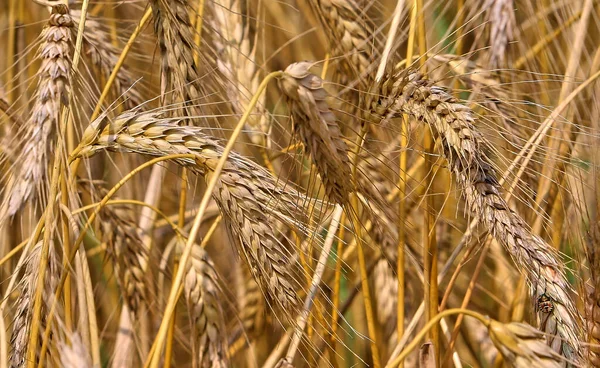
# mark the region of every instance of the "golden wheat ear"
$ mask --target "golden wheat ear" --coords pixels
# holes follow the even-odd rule
[[[73,23],[66,5],[60,4],[52,7],[49,20],[40,37],[42,42],[38,52],[41,62],[37,75],[38,81],[31,113],[24,126],[23,145],[18,155],[19,165],[14,167],[7,184],[3,190],[4,196],[0,211],[0,222],[15,215],[24,205],[28,201],[38,193],[46,193],[45,180],[55,144],[56,134],[61,117],[61,107],[68,105],[70,90],[71,56],[72,49],[71,30]]]
[[[348,149],[342,135],[334,114],[330,110],[326,100],[328,94],[323,87],[323,80],[309,71],[313,64],[309,62],[298,62],[287,67],[283,76],[279,81],[280,88],[286,97],[295,131],[300,137],[307,152],[309,152],[324,184],[328,197],[333,201],[340,204],[347,203],[350,193],[354,191],[352,183],[350,164],[347,153]]]

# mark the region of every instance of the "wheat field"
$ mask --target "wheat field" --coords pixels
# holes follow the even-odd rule
[[[0,0],[0,367],[36,367],[282,367],[600,367],[600,2],[587,0]]]

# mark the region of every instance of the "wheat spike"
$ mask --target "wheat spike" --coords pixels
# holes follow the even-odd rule
[[[505,324],[492,320],[488,328],[491,340],[507,362],[513,367],[550,368],[554,367],[559,368],[564,366],[565,362],[563,358],[548,346],[545,343],[545,337],[542,332],[525,323],[513,322]]]
[[[13,323],[10,344],[12,348],[10,355],[10,367],[22,367],[25,363],[32,317],[32,309],[36,288],[36,284],[38,277],[42,246],[41,241],[32,247],[31,251],[27,256],[25,267],[22,278],[21,285],[21,292],[15,304],[15,312],[13,318]],[[58,281],[57,275],[60,271],[58,263],[57,255],[54,250],[53,242],[51,240],[49,251],[49,266],[43,292],[44,304],[46,306],[50,305],[54,296],[54,291]]]
[[[118,48],[113,45],[109,34],[106,29],[98,19],[92,15],[88,14],[86,18],[84,37],[84,52],[89,58],[92,64],[97,67],[102,74],[104,78],[108,78],[117,63],[121,52]],[[115,97],[126,97],[125,108],[131,108],[140,105],[144,102],[138,88],[132,88],[134,84],[135,79],[130,70],[124,65],[120,67],[112,86]],[[71,14],[75,26],[72,29],[72,38],[75,38],[81,15],[81,10],[71,10]]]
[[[38,54],[41,61],[41,65],[38,71],[38,81],[31,113],[24,127],[23,146],[17,160],[19,164],[14,170],[3,190],[4,196],[0,210],[0,221],[12,216],[33,196],[35,191],[44,192],[44,180],[54,145],[54,134],[60,120],[60,112],[61,106],[66,106],[69,102],[71,35],[72,20],[65,5],[57,5],[52,7],[50,18],[40,37],[42,41]]]
[[[277,223],[293,227],[299,226],[305,216],[297,209],[296,201],[301,200],[302,196],[288,186],[284,187],[263,168],[233,152],[229,156],[212,196],[218,205],[242,255],[263,290],[268,292],[285,311],[291,311],[296,304],[297,299],[295,288],[297,284],[290,268],[294,259],[292,251],[287,249],[278,238]],[[155,156],[162,156],[170,154],[196,154],[196,159],[180,159],[175,161],[210,180],[211,173],[216,166],[223,149],[219,141],[203,133],[203,128],[178,126],[177,122],[182,119],[161,119],[158,113],[142,113],[131,111],[122,114],[109,123],[106,116],[101,116],[85,131],[77,155],[91,155],[99,150],[106,149],[134,152]]]
[[[442,151],[449,164],[449,169],[454,175],[460,186],[469,208],[489,230],[492,235],[507,249],[514,261],[530,282],[532,295],[535,301],[545,294],[554,305],[550,312],[538,311],[541,328],[547,335],[549,345],[569,359],[578,359],[582,354],[579,336],[581,336],[580,318],[569,295],[571,289],[565,277],[562,265],[555,251],[540,238],[532,234],[520,216],[511,210],[500,194],[498,182],[489,160],[483,152],[484,144],[482,137],[475,127],[475,117],[473,112],[441,88],[422,78],[420,73],[412,71],[403,71],[387,79],[372,91],[366,115],[371,120],[379,121],[398,116],[403,113],[411,116],[427,124],[441,142]]]
[[[215,34],[213,43],[217,53],[216,63],[219,70],[225,79],[225,90],[235,113],[240,116],[246,111],[252,92],[257,90],[260,82],[260,75],[256,58],[257,49],[256,44],[252,42],[249,20],[243,14],[241,0],[216,0],[213,7],[213,27],[220,36]],[[256,106],[258,111],[249,117],[245,127],[245,131],[253,143],[261,147],[268,147],[267,135],[270,129],[269,120],[265,110],[265,104],[266,94],[262,94]]]
[[[107,253],[113,260],[118,281],[127,304],[133,314],[137,313],[142,303],[147,302],[145,273],[146,275],[149,259],[148,254],[143,242],[141,233],[134,218],[127,212],[123,210],[114,209],[109,206],[105,206],[99,214],[101,220],[102,236],[103,241],[107,244]]]
[[[352,0],[311,0],[310,3],[314,11],[319,17],[329,39],[334,52],[334,56],[342,55],[348,59],[347,63],[350,69],[358,75],[363,77],[368,75],[371,66],[375,58],[373,49],[370,44],[370,35],[373,34],[362,17],[361,11],[356,1]]]
[[[600,242],[600,222],[591,225],[590,234],[587,244],[586,254],[588,259],[591,276],[591,289],[588,294],[586,300],[586,325],[588,334],[588,338],[590,345],[587,352],[589,362],[595,367],[600,367],[600,256],[599,252]]]
[[[190,265],[185,277],[184,293],[188,306],[198,349],[198,356],[199,366],[205,368],[212,367],[216,368],[228,366],[227,361],[225,342],[225,328],[222,309],[219,300],[219,289],[216,271],[206,251],[199,244],[194,244]]]
[[[279,81],[279,85],[286,98],[292,118],[295,132],[301,137],[305,148],[310,154],[317,168],[329,198],[339,204],[344,204],[348,201],[350,192],[354,191],[352,184],[350,165],[347,153],[347,146],[342,137],[336,118],[329,108],[326,101],[328,95],[323,86],[323,81],[317,76],[308,71],[313,64],[307,62],[299,62],[288,66],[283,77]]]
[[[489,41],[490,49],[489,64],[490,68],[494,69],[505,66],[505,58],[507,54],[507,48],[514,38],[513,31],[515,29],[516,19],[514,13],[514,7],[513,0],[488,0],[486,5],[482,9],[488,9],[487,14],[487,20],[490,24]]]
[[[263,332],[266,322],[267,304],[259,286],[246,266],[242,265],[243,269],[242,273],[244,277],[244,290],[242,299],[240,301],[240,317],[245,333],[252,337],[256,336]]]
[[[189,114],[199,116],[200,112],[197,105],[200,97],[200,76],[194,60],[195,45],[193,36],[195,31],[191,24],[189,14],[190,9],[187,0],[150,0],[153,12],[155,33],[158,39],[161,56],[161,91],[163,96],[169,92],[169,101],[185,103]]]

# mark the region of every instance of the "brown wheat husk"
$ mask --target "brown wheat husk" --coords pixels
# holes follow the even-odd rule
[[[47,175],[48,165],[53,152],[55,132],[60,121],[60,111],[62,107],[68,105],[70,86],[70,55],[72,46],[71,33],[73,22],[68,12],[68,8],[62,4],[53,7],[48,24],[42,32],[40,38],[42,42],[38,54],[41,64],[37,74],[38,80],[31,113],[23,128],[24,132],[22,139],[23,145],[16,161],[20,164],[14,168],[6,185],[3,190],[4,196],[0,210],[0,222],[16,214],[26,202],[32,198],[36,193],[44,193],[46,185],[44,181]]]
[[[278,182],[265,169],[233,152],[229,156],[212,196],[219,207],[243,258],[249,266],[263,291],[269,294],[285,312],[293,311],[297,301],[296,289],[298,285],[292,268],[295,261],[292,251],[279,240],[277,224],[297,229],[305,217],[296,204],[302,200],[302,196],[290,187]],[[203,133],[203,128],[177,126],[178,119],[164,119],[157,113],[141,113],[130,110],[109,122],[106,116],[101,116],[85,131],[77,154],[90,156],[99,150],[106,149],[160,156],[172,154],[194,154],[196,159],[178,159],[174,161],[209,180],[224,149],[219,141]]]
[[[412,71],[403,71],[389,77],[371,90],[365,115],[370,121],[380,121],[392,118],[404,113],[426,123],[441,142],[442,151],[459,186],[470,210],[500,243],[504,245],[518,267],[530,283],[534,303],[544,293],[555,306],[550,313],[538,311],[541,330],[547,334],[547,343],[555,350],[569,359],[576,360],[582,356],[580,337],[582,333],[580,317],[570,296],[571,289],[565,277],[563,265],[555,251],[540,238],[532,234],[520,216],[510,209],[501,196],[497,178],[490,161],[484,153],[485,142],[474,126],[475,118],[474,113],[441,88],[422,78],[420,73]]]
[[[293,63],[285,70],[285,74],[279,81],[280,88],[286,97],[295,131],[301,138],[305,148],[310,154],[324,184],[326,193],[331,200],[342,205],[347,203],[350,193],[354,191],[352,183],[350,165],[347,153],[348,149],[346,144],[342,137],[339,126],[334,115],[330,110],[326,100],[328,94],[323,87],[323,80],[309,71],[313,63],[305,62]]]

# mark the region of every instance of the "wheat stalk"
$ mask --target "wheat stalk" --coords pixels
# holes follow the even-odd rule
[[[297,282],[292,273],[291,266],[295,258],[291,250],[287,249],[278,237],[277,224],[282,224],[294,228],[301,224],[305,216],[298,210],[296,202],[302,200],[302,196],[291,188],[282,186],[267,172],[261,167],[237,154],[231,154],[228,159],[222,174],[212,195],[220,209],[241,253],[264,292],[268,292],[273,299],[277,301],[284,311],[292,311],[297,301],[296,290]],[[196,127],[183,127],[176,125],[181,119],[161,119],[159,113],[142,113],[131,111],[122,114],[109,123],[106,116],[102,116],[90,125],[84,133],[80,146],[75,154],[89,156],[100,150],[109,149],[158,156],[183,153],[196,155],[196,160],[182,159],[174,160],[179,164],[185,166],[209,180],[223,150],[219,141],[203,133],[203,129]]]
[[[59,344],[59,355],[61,367],[66,368],[92,368],[93,366],[89,352],[78,334],[70,333],[69,342],[64,341]]]
[[[24,127],[23,146],[16,161],[20,163],[14,170],[3,190],[4,196],[0,210],[0,222],[14,215],[34,195],[34,191],[45,193],[44,182],[54,145],[54,134],[59,122],[61,106],[68,106],[70,85],[69,78],[70,71],[71,33],[73,23],[66,6],[62,5],[57,5],[52,7],[50,18],[40,37],[42,41],[38,54],[42,62],[37,74],[38,81],[31,113]]]
[[[449,169],[454,175],[460,186],[469,208],[488,229],[493,236],[506,248],[519,268],[523,272],[530,284],[533,298],[536,302],[541,296],[546,295],[554,306],[550,312],[538,311],[541,328],[547,334],[548,344],[568,358],[578,359],[582,354],[579,336],[581,336],[580,320],[574,305],[569,295],[571,289],[565,277],[562,265],[555,251],[540,238],[532,234],[518,214],[512,211],[500,195],[498,182],[491,163],[483,152],[484,144],[483,138],[474,126],[475,118],[474,113],[441,88],[422,78],[420,73],[412,71],[403,71],[388,78],[380,85],[372,90],[366,115],[370,120],[381,121],[405,113],[427,124],[441,142],[442,152],[449,163]],[[381,95],[377,90],[386,92]]]

